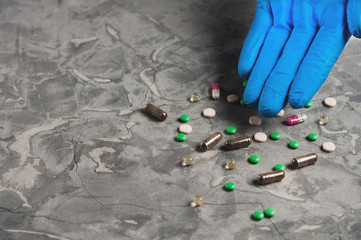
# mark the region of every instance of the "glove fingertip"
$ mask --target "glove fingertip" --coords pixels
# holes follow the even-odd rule
[[[303,93],[291,93],[289,96],[288,101],[291,107],[295,109],[303,108],[308,102],[309,101],[305,100],[304,95]]]

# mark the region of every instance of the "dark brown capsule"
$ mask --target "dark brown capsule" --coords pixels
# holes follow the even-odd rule
[[[146,111],[156,118],[161,121],[165,121],[167,117],[167,113],[161,109],[157,107],[152,104],[148,103],[145,109]]]
[[[272,183],[277,181],[281,181],[285,176],[285,172],[281,170],[275,170],[275,171],[264,173],[258,175],[258,183],[261,184],[265,184]]]
[[[215,145],[222,140],[222,134],[220,132],[216,132],[206,139],[200,143],[200,147],[202,151],[206,151],[213,147]]]
[[[241,137],[226,141],[225,144],[226,151],[227,150],[232,150],[247,147],[251,144],[252,140],[252,138],[248,136],[243,136],[245,137]]]
[[[312,153],[305,155],[296,157],[292,159],[292,164],[294,168],[300,168],[309,165],[314,164],[318,159],[318,155],[314,153]]]

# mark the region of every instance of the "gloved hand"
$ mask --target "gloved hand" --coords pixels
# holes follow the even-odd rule
[[[240,75],[248,81],[243,97],[245,104],[251,107],[258,107],[260,114],[265,117],[275,116],[288,102],[294,108],[302,108],[310,101],[326,79],[330,71],[351,35],[361,38],[361,0],[258,0],[254,21],[245,40],[239,60],[238,70]]]

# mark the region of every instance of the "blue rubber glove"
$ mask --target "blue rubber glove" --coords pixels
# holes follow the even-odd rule
[[[245,40],[239,60],[238,70],[240,75],[248,81],[243,97],[245,104],[251,107],[258,107],[260,114],[265,117],[273,117],[288,103],[294,108],[302,108],[311,100],[324,82],[351,35],[361,38],[361,0],[258,0],[254,21]]]

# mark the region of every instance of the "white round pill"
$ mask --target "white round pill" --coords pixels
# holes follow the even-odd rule
[[[325,142],[324,144],[323,142],[322,148],[325,152],[329,152],[330,153],[335,151],[336,147],[334,143],[330,142]]]
[[[325,98],[324,101],[324,105],[331,108],[335,107],[337,103],[337,100],[334,98]]]
[[[257,132],[254,136],[254,140],[257,142],[264,143],[267,139],[267,135],[263,132]]]
[[[182,124],[179,128],[179,131],[180,133],[189,134],[192,132],[192,127],[190,125],[186,124]]]
[[[260,117],[256,116],[253,116],[249,118],[249,124],[253,126],[260,126],[262,123],[262,119]]]
[[[207,108],[203,110],[203,116],[207,118],[211,118],[215,117],[216,113],[217,112],[213,109],[211,108]]]
[[[238,95],[234,94],[231,94],[227,96],[227,102],[230,103],[235,103],[239,101],[239,99]]]
[[[283,109],[275,116],[278,117],[283,117],[285,112]]]

